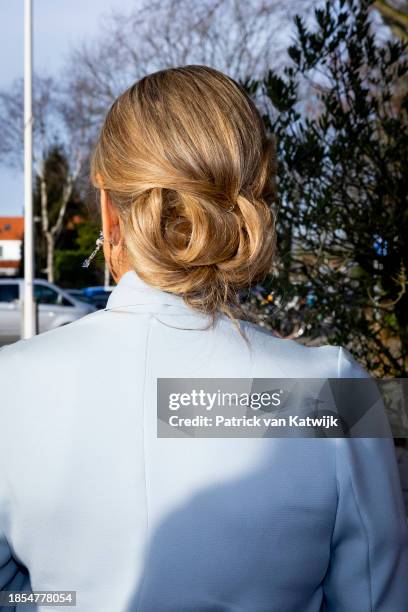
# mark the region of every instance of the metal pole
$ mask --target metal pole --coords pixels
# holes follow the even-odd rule
[[[106,262],[105,261],[104,274],[104,285],[105,289],[107,289],[109,285],[110,277],[109,267],[108,266]]]
[[[34,270],[34,242],[32,172],[32,158],[33,154],[32,143],[32,127],[33,122],[32,111],[32,0],[24,0],[24,285],[23,308],[23,338],[29,338],[36,334],[35,305],[33,292]]]

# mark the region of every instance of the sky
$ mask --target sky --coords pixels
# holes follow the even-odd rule
[[[44,70],[49,74],[62,68],[71,47],[82,41],[97,36],[101,18],[113,8],[127,10],[137,4],[137,0],[33,0],[33,52],[34,70],[40,73]],[[0,21],[1,25],[0,48],[0,90],[8,88],[15,78],[23,77],[23,14],[24,0],[0,0]],[[0,216],[23,215],[23,178],[22,171],[7,169],[0,165]]]
[[[33,21],[34,71],[41,74],[42,70],[49,74],[57,73],[64,65],[69,55],[70,49],[84,41],[88,41],[98,36],[103,17],[109,14],[112,9],[125,12],[141,4],[142,0],[33,0]],[[0,0],[0,90],[8,89],[14,79],[23,77],[23,16],[24,0]],[[23,215],[23,175],[22,170],[6,168],[0,163],[0,216]],[[303,0],[286,0],[286,2],[299,2]]]

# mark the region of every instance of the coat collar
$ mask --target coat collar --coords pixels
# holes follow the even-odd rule
[[[109,296],[105,310],[137,306],[163,307],[165,311],[170,307],[180,309],[187,313],[195,314],[193,309],[188,306],[180,296],[154,288],[143,281],[134,270],[127,270],[121,277]]]

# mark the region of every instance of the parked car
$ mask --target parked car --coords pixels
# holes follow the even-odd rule
[[[102,309],[106,307],[106,304],[111,292],[114,287],[112,286],[104,287],[106,286],[94,286],[81,289],[68,289],[67,292],[78,299],[91,304],[98,309]]]
[[[65,291],[71,296],[82,302],[90,304],[92,304],[92,300],[84,294],[82,289],[76,289],[66,288]]]
[[[71,322],[96,310],[95,306],[79,299],[54,284],[41,279],[34,279],[34,297],[38,307],[38,332],[41,333]],[[21,303],[23,296],[23,288],[24,280],[20,278],[1,278],[0,283],[0,344],[12,343],[21,338],[21,324],[22,320]]]

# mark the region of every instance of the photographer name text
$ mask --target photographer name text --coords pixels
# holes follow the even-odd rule
[[[296,427],[323,428],[327,429],[337,427],[339,419],[333,416],[311,417],[305,417],[293,416],[276,418],[257,416],[227,417],[220,415],[214,417],[199,415],[192,417],[181,417],[177,415],[173,415],[169,417],[168,422],[170,426],[179,428],[182,427],[277,427]]]

